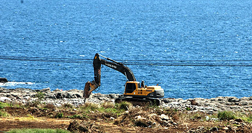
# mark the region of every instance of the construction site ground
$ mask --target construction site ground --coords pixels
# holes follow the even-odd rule
[[[130,119],[124,118],[124,121],[119,124],[115,124],[115,120],[121,116],[111,116],[111,113],[92,113],[86,118],[66,118],[68,117],[56,118],[55,116],[61,112],[62,116],[72,116],[78,114],[78,111],[68,111],[64,109],[42,111],[42,110],[35,107],[24,108],[16,107],[5,107],[4,111],[11,115],[4,117],[0,117],[0,132],[4,132],[8,131],[12,129],[33,128],[49,129],[62,129],[67,130],[70,124],[74,121],[79,123],[83,123],[87,124],[92,125],[92,129],[88,129],[87,132],[105,132],[109,133],[122,132],[145,132],[143,133],[150,132],[192,132],[196,131],[213,132],[233,132],[234,130],[237,132],[251,132],[251,126],[240,124],[232,124],[228,121],[210,121],[202,120],[203,116],[201,115],[202,118],[190,119],[183,118],[179,118],[178,114],[174,114],[173,121],[177,122],[176,126],[169,126],[149,127],[130,124],[131,117]],[[148,112],[148,110],[145,110],[146,115],[153,113],[153,111]],[[114,117],[116,119],[110,119]],[[133,115],[134,111],[131,115],[135,116]],[[138,113],[137,111],[134,113]]]

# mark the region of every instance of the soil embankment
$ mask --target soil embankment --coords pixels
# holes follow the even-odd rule
[[[208,99],[198,98],[183,100],[184,99],[165,98],[161,99],[161,104],[159,107],[147,106],[117,105],[114,104],[114,99],[118,97],[118,94],[92,94],[85,105],[82,97],[83,91],[79,90],[72,90],[66,91],[56,90],[52,91],[48,88],[40,90],[22,89],[24,88],[10,89],[0,88],[0,117],[0,131],[7,131],[14,128],[56,128],[67,129],[71,131],[88,132],[217,132],[221,131],[228,132],[250,132],[252,127],[250,121],[252,121],[252,117],[251,112],[252,108],[252,97],[245,97],[241,98],[231,97],[220,97]],[[220,112],[224,112],[224,117],[219,116]],[[228,116],[225,113],[232,116]]]

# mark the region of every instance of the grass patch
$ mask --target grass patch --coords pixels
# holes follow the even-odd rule
[[[234,113],[230,111],[223,111],[218,113],[218,118],[221,120],[229,120],[237,118],[236,117]]]
[[[72,133],[68,131],[67,130],[59,129],[58,129],[14,129],[7,132],[8,133]]]
[[[81,119],[85,117],[83,116],[81,116],[76,114],[70,117],[72,119]]]
[[[98,109],[99,108],[100,108],[98,104],[90,103],[86,103],[82,106],[80,106],[80,109],[85,112],[88,113],[91,111],[94,111]]]
[[[132,103],[124,101],[120,102],[122,103],[118,103],[116,107],[119,109],[126,110],[128,110],[133,107]]]
[[[6,103],[0,102],[0,109],[3,109],[5,107],[10,107],[12,106],[8,103]]]
[[[111,102],[104,102],[103,104],[102,102],[102,107],[107,108],[114,108],[115,106],[115,104]]]
[[[202,114],[201,114],[197,112],[198,113],[192,114],[191,119],[194,120],[201,120],[203,118]]]
[[[0,117],[9,117],[11,115],[9,114],[3,110],[0,110]]]
[[[188,111],[189,111],[193,110],[189,107],[186,107],[187,112]]]
[[[129,103],[124,104],[126,103],[120,104],[115,104],[110,102],[106,102],[102,104],[101,105],[92,103],[87,103],[79,107],[79,112],[82,113],[83,116],[71,116],[71,118],[77,117],[78,118],[92,118],[93,114],[95,113],[108,114],[109,116],[113,116],[115,117],[119,115],[123,112],[124,112],[126,108],[130,108],[131,105],[127,104]]]
[[[248,117],[246,117],[245,121],[250,122],[252,122],[252,114],[249,114]]]
[[[72,104],[66,103],[62,105],[62,108],[66,108],[73,109],[74,108]]]
[[[48,103],[50,104],[46,104],[44,107],[44,109],[56,109],[56,106],[52,104]]]
[[[41,92],[37,92],[36,96],[35,94],[36,99],[37,97],[39,101],[42,101],[44,99],[45,93]]]
[[[55,116],[55,118],[63,118],[64,116],[64,114],[62,113],[57,113]]]
[[[241,112],[236,112],[235,115],[235,119],[240,119],[246,122],[252,122],[252,113],[251,112],[247,113]]]

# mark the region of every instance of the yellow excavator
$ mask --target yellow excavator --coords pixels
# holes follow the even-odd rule
[[[97,52],[93,60],[94,74],[94,80],[90,82],[91,81],[86,82],[83,95],[84,99],[84,103],[87,97],[88,99],[92,92],[93,91],[99,87],[101,83],[100,81],[101,77],[101,65],[104,65],[120,72],[127,77],[128,80],[125,85],[125,89],[124,94],[119,96],[114,102],[118,103],[122,101],[128,101],[134,103],[134,102],[141,103],[149,103],[153,105],[160,105],[160,100],[158,99],[164,97],[164,90],[160,87],[162,86],[148,86],[144,85],[144,81],[141,82],[141,86],[138,80],[137,82],[134,75],[132,71],[127,67],[121,63],[113,60],[104,56],[100,55]],[[101,59],[100,56],[104,58],[105,59]]]

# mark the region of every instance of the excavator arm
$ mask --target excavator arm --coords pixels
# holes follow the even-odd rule
[[[94,74],[94,79],[91,83],[90,81],[86,82],[84,90],[84,95],[83,93],[84,98],[88,98],[92,92],[93,91],[99,87],[101,82],[100,83],[101,75],[101,65],[104,65],[120,72],[124,75],[125,75],[128,80],[131,81],[136,81],[135,77],[133,73],[129,68],[125,66],[121,63],[115,61],[111,59],[98,54],[97,52],[93,60]],[[104,59],[100,59],[100,56],[104,58]],[[105,58],[107,60],[104,60]]]

